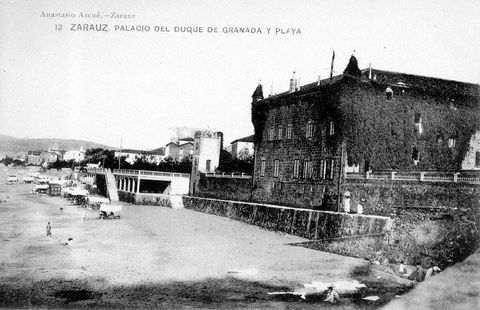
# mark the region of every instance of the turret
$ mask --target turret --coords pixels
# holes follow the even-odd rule
[[[264,99],[262,85],[260,84],[259,83],[255,90],[253,94],[252,95],[252,103],[255,103],[259,101]]]

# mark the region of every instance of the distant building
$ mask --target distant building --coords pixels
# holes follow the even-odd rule
[[[254,200],[305,207],[318,208],[330,199],[336,200],[347,171],[406,171],[417,170],[457,171],[461,169],[480,169],[480,85],[373,69],[359,70],[356,59],[352,56],[344,74],[302,86],[293,78],[290,82],[290,91],[264,98],[261,84],[257,87],[252,96],[252,120],[255,132]]]
[[[62,152],[60,151],[53,151],[49,150],[47,151],[42,151],[40,154],[40,158],[42,163],[46,163],[47,164],[52,163],[58,160],[62,160]]]
[[[27,158],[27,164],[36,165],[40,166],[42,164],[42,160],[41,155],[42,151],[28,151]]]
[[[253,156],[254,152],[254,135],[251,135],[246,137],[232,141],[231,144],[231,151],[232,157],[237,158],[244,159],[242,158]]]
[[[203,131],[197,131],[195,135],[192,166],[192,174],[190,186],[190,192],[191,194],[195,193],[199,178],[201,173],[215,172],[219,165],[220,153],[223,141],[223,133],[219,132]]]
[[[114,156],[115,158],[124,157],[126,162],[133,165],[138,159],[144,158],[147,162],[156,164],[158,165],[165,157],[165,153],[163,148],[161,148],[151,151],[138,150],[130,149],[124,149],[120,151],[115,151]]]
[[[165,157],[169,157],[175,160],[176,161],[180,161],[184,158],[188,156],[192,156],[193,154],[194,143],[194,139],[189,137],[185,137],[185,138],[178,139],[178,141],[168,143],[165,147]]]
[[[68,161],[72,160],[77,163],[83,161],[85,158],[85,152],[83,148],[83,146],[81,146],[79,150],[70,150],[65,152],[63,156],[63,160]]]

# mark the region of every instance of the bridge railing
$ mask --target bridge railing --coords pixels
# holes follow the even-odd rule
[[[91,173],[95,173],[104,174],[106,170],[107,169],[101,168],[87,168],[87,172]]]
[[[204,173],[205,177],[222,178],[241,178],[248,179],[252,178],[252,175],[243,173],[239,174],[231,173]]]
[[[468,183],[480,184],[480,173],[462,172],[453,172],[431,171],[405,171],[401,172],[393,171],[375,171],[377,172],[357,173],[347,173],[347,179],[381,180],[404,181],[434,182],[451,182],[455,183],[459,182]]]
[[[113,172],[115,174],[123,174],[132,175],[139,176],[137,175],[146,176],[153,176],[172,177],[189,178],[190,174],[183,173],[165,172],[158,171],[142,170],[122,169],[114,169]]]

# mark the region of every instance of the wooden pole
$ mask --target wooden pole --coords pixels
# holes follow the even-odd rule
[[[332,58],[331,63],[330,79],[330,82],[332,82],[333,76],[334,58],[335,60],[335,51],[333,50]]]

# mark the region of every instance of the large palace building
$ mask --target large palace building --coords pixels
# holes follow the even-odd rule
[[[474,84],[379,70],[371,68],[360,70],[353,55],[343,74],[299,87],[295,79],[291,78],[289,91],[264,98],[262,86],[258,85],[252,96],[252,120],[255,131],[255,159],[253,199],[258,201],[311,208],[326,209],[335,204],[347,171],[363,173],[369,171],[452,171],[480,169],[480,86]]]

